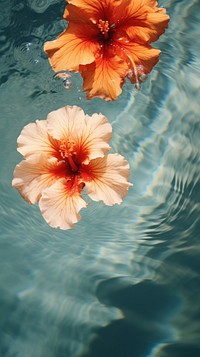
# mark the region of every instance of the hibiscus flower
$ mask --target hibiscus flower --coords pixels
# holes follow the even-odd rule
[[[44,218],[50,226],[62,229],[69,229],[80,219],[79,210],[87,205],[80,192],[85,188],[86,192],[91,199],[98,201],[102,200],[107,205],[121,204],[123,198],[127,193],[128,189],[132,184],[126,181],[129,175],[129,166],[127,161],[119,154],[111,154],[105,155],[110,149],[109,143],[112,133],[112,128],[106,117],[101,114],[85,115],[82,109],[76,106],[66,106],[48,114],[47,119],[38,121],[31,123],[24,127],[18,139],[18,151],[24,156],[25,160],[21,161],[16,167],[14,171],[14,178],[11,185],[16,188],[25,200],[32,204],[39,202],[39,207]]]
[[[151,47],[150,44],[158,39],[168,25],[169,18],[164,8],[158,8],[156,0],[69,0],[64,13],[64,17],[68,22],[68,27],[56,40],[45,43],[44,49],[48,56],[51,65],[54,71],[67,70],[75,72],[79,71],[84,79],[83,90],[87,92],[87,98],[99,97],[108,100],[114,100],[120,95],[125,78],[128,77],[132,83],[138,87],[157,62],[159,57],[160,51]]]

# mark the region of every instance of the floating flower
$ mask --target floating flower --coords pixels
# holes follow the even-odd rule
[[[87,92],[88,99],[95,97],[100,97],[106,100],[114,100],[120,95],[122,86],[127,76],[138,88],[140,83],[152,69],[157,62],[159,57],[160,51],[151,47],[150,44],[158,39],[168,25],[169,18],[164,8],[158,8],[156,0],[69,0],[64,13],[64,17],[68,22],[68,27],[56,40],[45,43],[44,49],[48,55],[50,63],[54,71],[67,70],[75,72],[79,71],[84,79],[83,90]]]
[[[16,188],[25,200],[32,204],[39,202],[39,207],[44,218],[50,226],[65,229],[72,228],[74,224],[80,219],[79,210],[87,205],[80,193],[84,187],[89,197],[95,201],[102,201],[107,205],[121,204],[122,198],[127,194],[128,189],[131,184],[127,180],[129,173],[129,166],[127,161],[119,154],[111,154],[105,155],[110,149],[109,143],[112,133],[112,128],[106,117],[101,114],[85,115],[82,109],[76,106],[66,106],[48,114],[47,119],[38,121],[31,123],[24,127],[18,139],[18,151],[24,156],[25,160],[21,161],[15,168],[12,186]]]

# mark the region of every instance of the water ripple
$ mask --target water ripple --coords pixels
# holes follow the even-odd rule
[[[0,29],[3,29],[9,26],[11,16],[12,4],[12,0],[1,0],[0,5],[1,3],[1,8],[3,9],[0,13]]]
[[[41,13],[45,12],[48,7],[54,4],[60,2],[57,0],[28,0],[28,6],[37,13]]]
[[[14,51],[14,57],[20,67],[20,68],[24,68],[30,70],[31,72],[35,72],[40,73],[43,71],[45,59],[41,57],[43,57],[42,46],[38,38],[30,37],[28,38],[24,38],[26,39],[21,38],[15,46]]]

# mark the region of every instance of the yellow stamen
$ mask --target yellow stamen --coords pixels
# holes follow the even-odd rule
[[[109,26],[109,22],[106,20],[104,20],[100,19],[98,25],[98,27],[100,30],[105,39],[109,38],[108,37],[108,33],[110,28]]]

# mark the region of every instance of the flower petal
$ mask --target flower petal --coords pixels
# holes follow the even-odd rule
[[[100,18],[102,18],[104,14],[104,8],[110,3],[108,2],[112,2],[114,0],[107,1],[109,0],[78,0],[80,1],[75,0],[71,0],[67,1],[70,5],[69,4],[66,8],[67,11],[71,4],[72,5],[77,6],[81,11],[81,15],[83,10],[84,11],[91,15],[95,16],[95,15],[99,17]],[[70,10],[69,11],[70,13]]]
[[[86,159],[82,159],[82,163],[88,164],[89,160],[94,159],[98,157],[103,157],[106,152],[110,150],[109,142],[112,136],[112,127],[105,116],[96,113],[91,116],[86,115],[85,117],[86,127],[83,131],[81,135],[81,141],[79,138],[80,146],[80,152],[82,147]]]
[[[127,161],[121,155],[117,154],[109,154],[103,158],[99,158],[91,161],[87,166],[83,167],[82,174],[82,178],[85,183],[86,192],[93,200],[97,201],[101,200],[107,205],[121,204],[123,198],[127,193],[129,187],[133,185],[127,181],[129,174],[129,165]]]
[[[119,1],[115,1],[115,11],[112,11],[111,16],[109,20],[114,24],[117,24],[117,28],[123,26],[128,22],[126,21],[130,21],[134,19],[141,18],[139,19],[145,18],[146,14],[146,9],[147,1],[141,0],[117,0]]]
[[[59,180],[50,187],[43,191],[42,196],[39,202],[39,206],[42,214],[45,220],[51,227],[58,228],[65,230],[73,227],[75,223],[79,221],[80,217],[79,213],[80,209],[87,206],[87,204],[82,198],[78,189],[73,190],[73,181]]]
[[[85,115],[83,110],[80,107],[76,106],[65,106],[49,113],[47,117],[47,129],[50,136],[59,141],[64,139],[64,138],[68,141],[72,134],[77,133],[82,126],[83,126],[85,121],[84,119]]]
[[[96,28],[83,24],[76,24],[70,23],[67,29],[55,40],[46,42],[44,46],[44,50],[47,54],[49,58],[49,61],[54,71],[67,70],[74,71],[78,71],[80,64],[84,65],[93,62],[95,59],[95,55],[100,48],[100,44],[96,40],[96,36],[97,32]]]
[[[48,124],[48,131],[50,135],[56,139],[68,142],[72,142],[74,145],[74,152],[76,153],[77,163],[86,163],[90,160],[97,157],[103,157],[104,155],[110,148],[109,144],[108,144],[112,134],[112,128],[108,121],[106,117],[101,114],[94,114],[91,116],[85,115],[82,109],[76,106],[67,106],[50,113],[47,118]]]
[[[163,10],[162,8],[163,12],[159,11],[148,13],[145,20],[140,21],[142,20],[136,19],[138,20],[133,21],[133,24],[127,23],[124,28],[131,41],[142,43],[140,44],[155,42],[160,36],[160,35],[164,33],[166,28],[168,27],[169,17],[170,16],[166,15],[164,9]]]
[[[151,42],[153,42],[157,40],[160,35],[164,33],[165,29],[168,27],[168,23],[170,19],[170,18],[166,13],[166,9],[162,8],[157,8],[155,12],[149,12],[147,18],[146,24],[147,26],[151,26],[154,30],[154,34],[151,35]]]
[[[58,145],[57,141],[53,139],[48,135],[47,130],[47,124],[46,120],[38,120],[34,123],[31,123],[25,126],[22,131],[17,140],[18,146],[18,151],[26,158],[34,154],[34,155],[40,153],[44,153],[50,156],[57,156],[58,146]]]
[[[169,17],[166,13],[165,9],[159,8],[157,6],[157,1],[145,0],[121,0],[115,10],[111,14],[110,22],[113,24],[117,24],[116,27],[116,38],[117,36],[117,31],[121,31],[123,29],[127,34],[130,40],[141,43],[150,43],[157,40],[162,33],[164,32],[168,25]]]
[[[39,199],[41,195],[43,190],[51,185],[56,181],[58,177],[64,177],[66,174],[66,165],[62,162],[59,163],[56,158],[49,159],[48,156],[40,154],[42,155],[34,155],[20,162],[16,167],[14,171],[14,178],[12,182],[12,186],[17,189],[23,198],[27,201],[32,204],[36,203]]]
[[[68,5],[66,7],[64,11],[63,18],[67,20],[68,22],[72,22],[78,24],[84,24],[93,25],[98,21],[100,13],[102,10],[102,8],[98,0],[95,5],[95,1],[92,1],[92,4],[86,4],[82,1],[79,1],[77,5],[77,1],[68,1]],[[81,12],[81,17],[80,14],[80,10]]]
[[[122,90],[121,88],[124,82],[124,77],[126,76],[128,69],[126,62],[121,58],[112,54],[111,55],[111,51],[107,51],[105,48],[104,54],[96,59],[96,61],[88,65],[84,66],[80,66],[80,71],[84,80],[83,90],[87,92],[87,98],[90,99],[94,97],[98,97],[107,100],[114,100],[121,94]]]

